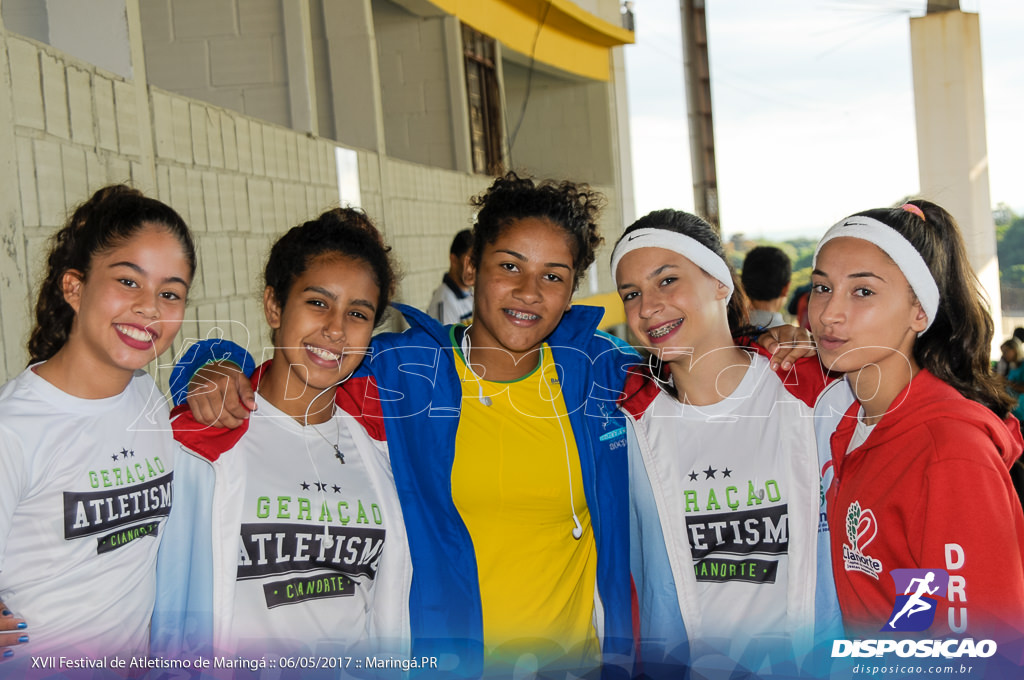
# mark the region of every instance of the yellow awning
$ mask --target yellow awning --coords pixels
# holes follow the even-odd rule
[[[634,42],[634,33],[606,21],[584,10],[569,0],[430,0],[436,6],[477,30],[497,39],[504,45],[525,55],[530,55],[536,38],[535,60],[571,73],[596,80],[606,81],[610,79],[610,62],[607,51],[613,47]],[[541,33],[537,39],[537,26],[547,11]]]

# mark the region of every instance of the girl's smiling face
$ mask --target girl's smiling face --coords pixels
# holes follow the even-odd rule
[[[66,347],[83,372],[112,368],[128,375],[145,366],[168,349],[183,320],[188,289],[191,282],[191,267],[179,239],[160,225],[146,224],[123,244],[95,254],[90,261],[88,274],[73,270],[66,271],[62,280],[65,299],[76,313]]]
[[[470,332],[474,348],[495,348],[507,351],[515,361],[538,349],[557,326],[570,304],[574,286],[574,261],[570,235],[549,220],[530,217],[512,221],[503,228],[495,242],[484,245],[478,266],[470,264],[466,274],[475,286],[473,325]]]
[[[628,325],[635,337],[646,347],[658,353],[663,361],[670,361],[678,356],[704,353],[710,344],[716,346],[725,341],[731,348],[727,311],[728,288],[702,270],[681,254],[663,248],[649,247],[628,252],[619,262],[616,278]]]
[[[353,373],[363,359],[371,338],[380,292],[369,266],[361,260],[336,254],[330,254],[315,258],[301,275],[294,280],[283,309],[277,302],[270,288],[264,292],[265,313],[269,324],[274,330],[275,349],[273,371],[276,377],[285,377],[285,369],[291,375],[286,379],[319,391],[334,385]],[[290,387],[287,394],[296,395]]]
[[[811,280],[812,288],[808,309],[809,318],[823,364],[829,369],[845,373],[857,372],[867,366],[877,366],[884,380],[887,365],[893,367],[892,375],[905,376],[907,365],[914,367],[913,349],[917,334],[925,329],[927,319],[901,270],[880,248],[862,239],[845,237],[831,240],[821,248]]]

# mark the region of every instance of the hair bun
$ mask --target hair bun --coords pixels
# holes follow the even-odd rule
[[[347,207],[337,207],[324,212],[315,220],[326,226],[347,229],[356,229],[372,237],[377,244],[385,246],[383,236],[366,213],[361,208]]]
[[[142,199],[146,198],[143,193],[125,184],[115,184],[106,186],[98,190],[88,199],[76,208],[70,220],[73,230],[81,229],[97,210],[106,210],[111,202],[127,198]]]

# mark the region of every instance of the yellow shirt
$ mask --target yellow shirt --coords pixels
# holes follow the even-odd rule
[[[549,347],[542,348],[542,365],[521,380],[506,383],[478,380],[467,367],[458,347],[453,348],[463,387],[463,399],[451,482],[454,502],[471,535],[476,555],[481,594],[485,651],[489,665],[513,664],[523,654],[535,654],[541,667],[589,668],[598,665],[600,648],[595,628],[595,586],[597,553],[581,476],[579,457]],[[572,504],[584,530],[580,541],[572,537],[574,525],[570,505],[570,484]],[[487,406],[480,398],[480,389],[492,402]]]

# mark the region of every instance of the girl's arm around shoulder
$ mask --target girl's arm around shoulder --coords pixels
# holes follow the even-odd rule
[[[776,373],[789,393],[809,406],[813,408],[818,398],[827,386],[840,377],[827,371],[815,354],[792,361],[789,370],[781,369]]]
[[[171,425],[174,439],[186,449],[212,462],[231,449],[237,444],[248,430],[249,420],[243,420],[237,427],[219,427],[215,425],[208,425],[197,416],[189,404],[180,404],[171,411]]]
[[[755,340],[749,347],[768,360],[772,370],[776,371],[784,386],[791,395],[812,407],[825,387],[840,376],[829,373],[819,361],[812,336],[806,329],[790,325],[783,325],[768,329]]]

